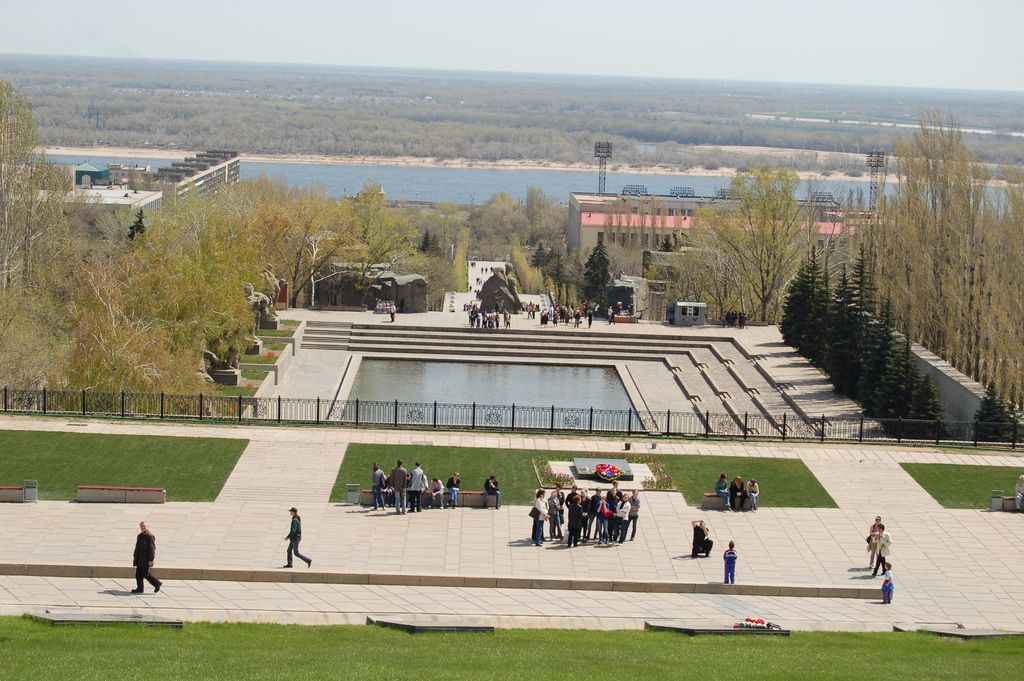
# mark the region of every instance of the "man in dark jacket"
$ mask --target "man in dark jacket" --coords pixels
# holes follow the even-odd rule
[[[287,552],[287,564],[283,568],[293,568],[293,554],[303,561],[307,563],[307,568],[311,566],[311,559],[305,556],[299,552],[299,546],[301,539],[301,520],[295,507],[291,507],[289,511],[291,515],[291,521],[289,533],[286,538],[289,542]]]
[[[567,544],[569,548],[578,547],[581,532],[583,527],[583,515],[581,506],[579,502],[579,498],[577,494],[571,494],[568,499],[568,504],[567,508],[568,514],[568,535]]]
[[[162,582],[149,572],[155,562],[156,548],[155,536],[149,531],[145,522],[139,522],[140,533],[138,534],[133,558],[133,565],[136,569],[136,578],[137,586],[131,593],[143,594],[143,580],[148,581],[154,588],[155,594],[161,590]]]

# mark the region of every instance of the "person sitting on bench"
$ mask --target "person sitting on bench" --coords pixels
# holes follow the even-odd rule
[[[496,497],[496,503],[495,508],[500,510],[501,494],[499,487],[499,483],[495,476],[492,473],[487,479],[484,484],[484,497],[483,504],[486,509],[488,503],[488,499],[491,495]]]
[[[741,511],[748,496],[744,482],[740,476],[736,476],[729,487],[729,504],[732,511]]]
[[[728,490],[729,485],[725,473],[722,473],[715,484],[715,492],[717,496],[723,499],[728,506],[730,500]]]

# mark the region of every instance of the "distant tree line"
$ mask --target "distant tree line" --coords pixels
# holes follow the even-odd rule
[[[758,146],[807,150],[791,156],[791,168],[860,171],[862,163],[826,161],[814,151],[864,152],[892,148],[898,129],[840,124],[839,119],[915,123],[905,112],[933,109],[952,111],[969,126],[1009,131],[1024,131],[1024,97],[1010,94],[953,95],[939,91],[905,91],[896,96],[888,89],[730,83],[727,88],[716,82],[477,74],[376,71],[342,68],[29,57],[8,55],[0,57],[0,74],[16,83],[35,108],[41,140],[48,145],[92,146],[97,144],[192,149],[229,146],[248,153],[406,156],[448,159],[521,159],[557,162],[591,162],[595,138],[614,142],[614,162],[682,167],[754,166],[766,164],[769,157],[730,153],[729,146]],[[1004,135],[971,135],[969,146],[985,162],[1024,165],[1024,140]],[[818,123],[750,118],[765,111],[795,113],[824,120]],[[90,105],[99,107],[99,125],[88,114]],[[712,145],[712,149],[695,150],[692,145]]]

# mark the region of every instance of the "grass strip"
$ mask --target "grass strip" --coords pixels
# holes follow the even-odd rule
[[[615,657],[628,665],[630,677],[654,681],[704,677],[712,660],[727,660],[730,668],[755,670],[758,681],[796,681],[865,680],[878,678],[878,656],[884,656],[886,677],[902,681],[1018,678],[1020,669],[1020,640],[1008,639],[962,641],[921,633],[795,633],[788,638],[707,636],[690,638],[675,633],[650,631],[500,630],[492,634],[409,633],[366,626],[296,626],[292,625],[188,623],[180,630],[132,625],[59,627],[22,618],[0,618],[0,636],[4,652],[4,677],[14,679],[75,679],[81,681],[136,678],[140,669],[158,670],[158,678],[225,681],[298,677],[312,681],[342,679],[376,680],[397,678],[410,669],[442,670],[445,681],[492,679],[499,681],[534,681],[551,678],[551,660],[564,658],[567,651],[615,651]],[[572,677],[588,679],[607,675],[609,660],[604,654],[572,654]]]
[[[1024,472],[1024,467],[977,466],[973,465],[904,463],[900,465],[937,501],[945,508],[976,509],[988,507],[990,492],[997,489],[1003,490],[1006,496],[1013,496],[1018,476]]]
[[[0,484],[19,485],[26,479],[38,480],[41,500],[74,500],[77,485],[160,487],[166,488],[168,501],[214,501],[248,443],[243,439],[119,435],[0,430]]]
[[[688,504],[699,507],[704,492],[714,491],[715,484],[720,474],[725,473],[730,483],[736,475],[740,475],[746,483],[752,478],[757,480],[760,489],[759,506],[774,507],[836,508],[836,503],[803,462],[797,459],[788,459],[753,457],[730,457],[683,455],[664,455],[659,457]]]

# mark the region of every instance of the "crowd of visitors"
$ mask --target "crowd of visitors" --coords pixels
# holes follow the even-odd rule
[[[598,545],[613,545],[635,540],[641,503],[638,489],[629,493],[619,490],[616,483],[608,491],[595,490],[592,494],[587,490],[574,487],[566,494],[558,484],[549,496],[544,489],[537,489],[534,506],[529,513],[533,521],[531,538],[534,546],[541,546],[545,542],[565,542],[568,548],[574,548],[595,539]],[[545,537],[545,523],[548,531]]]

